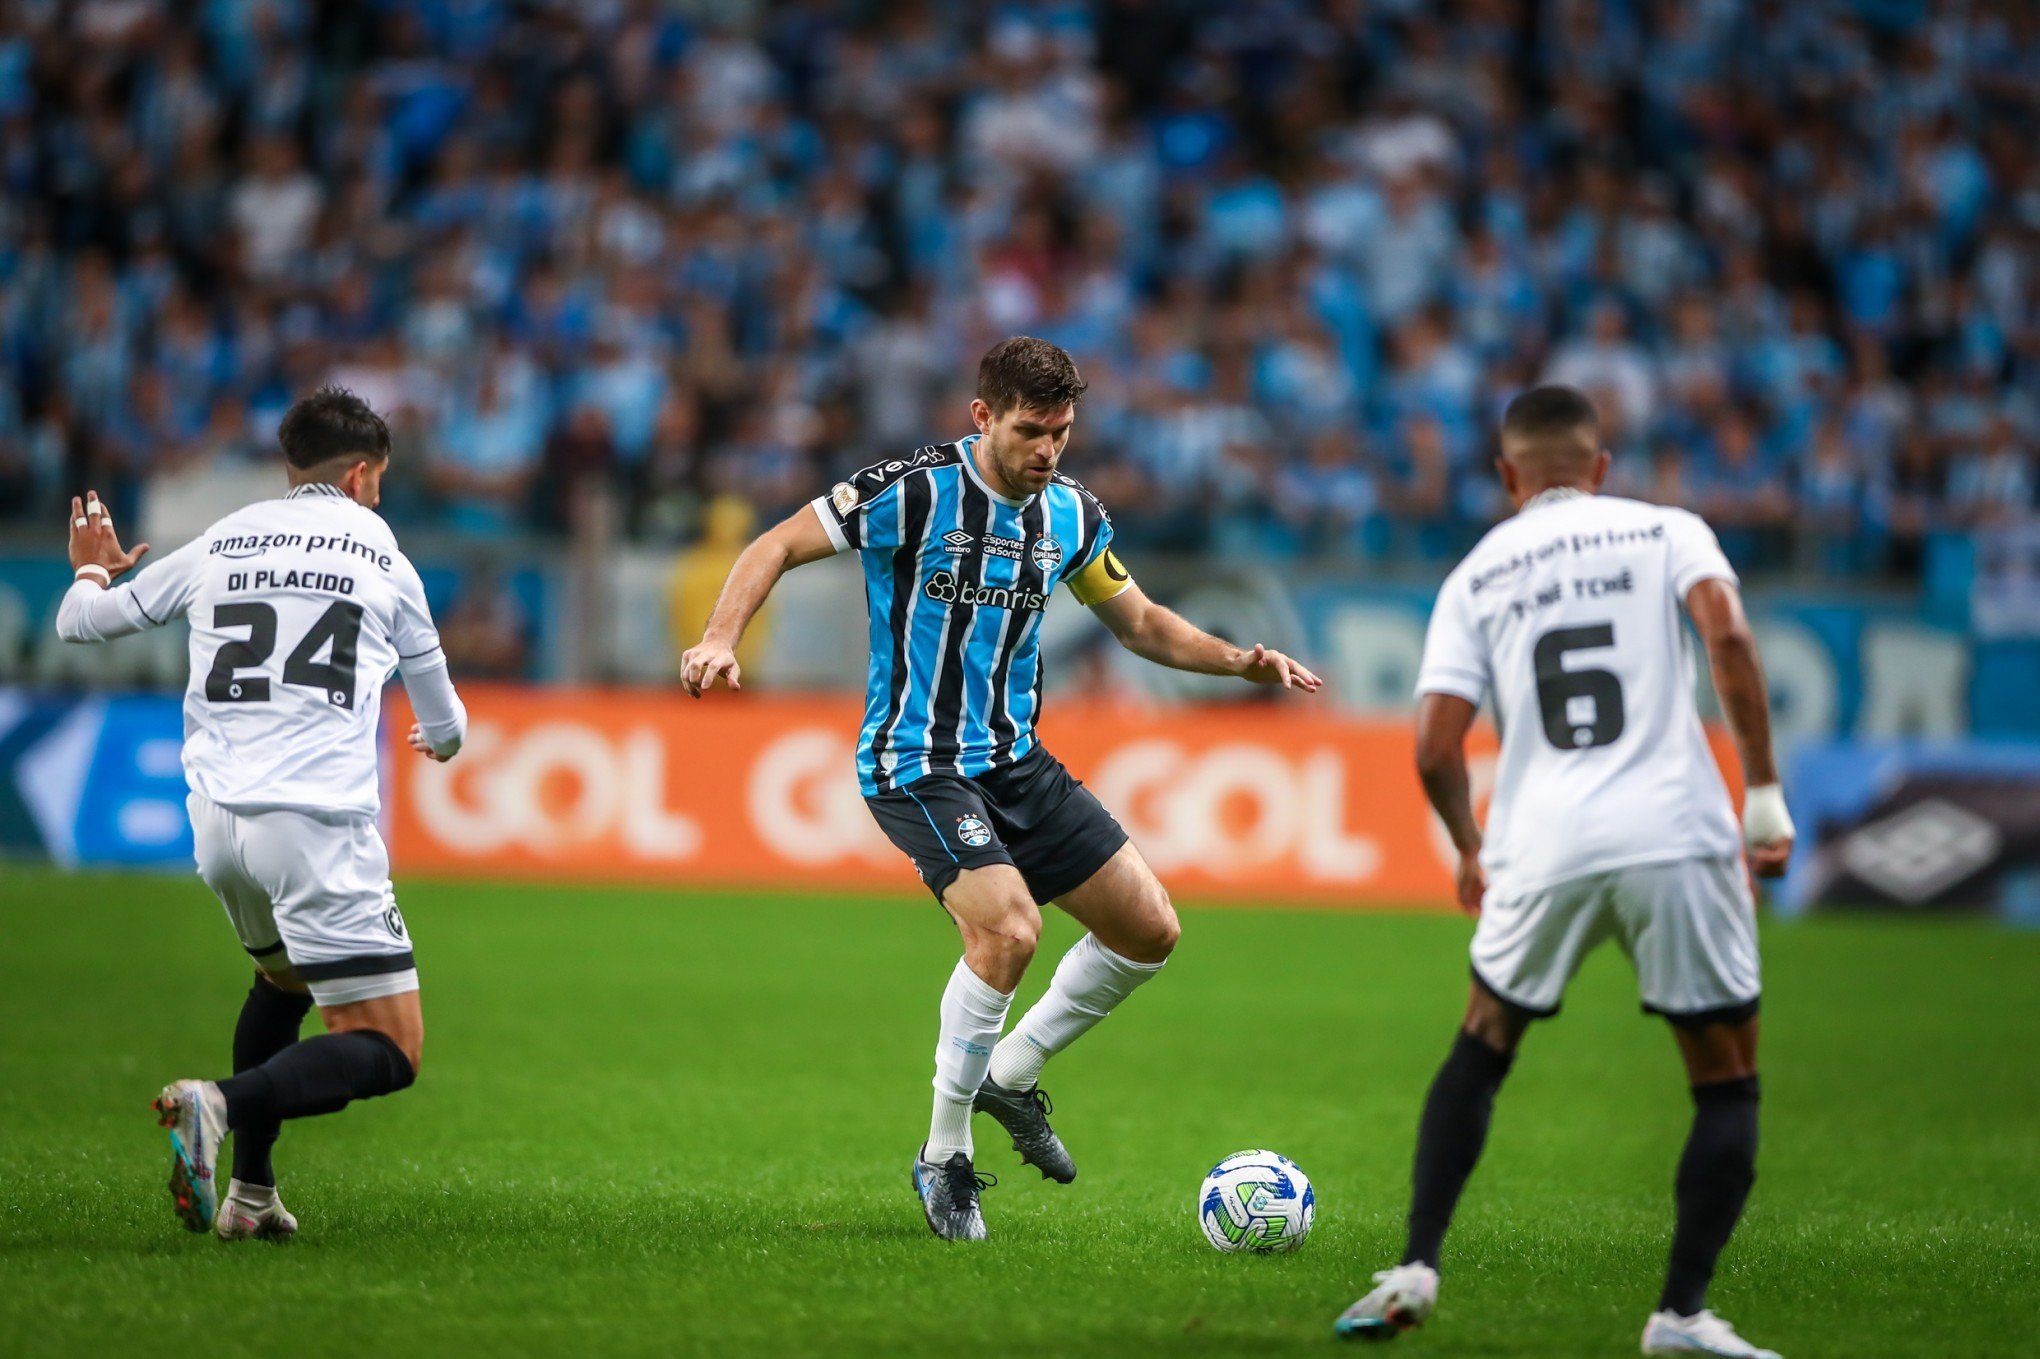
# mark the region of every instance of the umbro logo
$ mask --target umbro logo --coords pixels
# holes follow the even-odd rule
[[[962,555],[968,553],[976,541],[975,536],[958,528],[943,535],[941,540],[947,552],[953,555]]]

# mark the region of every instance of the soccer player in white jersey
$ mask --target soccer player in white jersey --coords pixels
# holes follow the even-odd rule
[[[1756,1054],[1760,984],[1752,899],[1741,855],[1760,876],[1782,874],[1794,840],[1772,753],[1765,682],[1731,568],[1706,524],[1688,511],[1596,495],[1609,467],[1591,402],[1572,388],[1545,386],[1517,396],[1503,418],[1500,471],[1517,513],[1486,535],[1441,587],[1420,668],[1417,765],[1427,794],[1459,853],[1458,900],[1476,915],[1470,995],[1462,1030],[1431,1088],[1420,1123],[1406,1253],[1337,1323],[1341,1335],[1384,1339],[1427,1319],[1436,1301],[1441,1242],[1484,1142],[1494,1099],[1530,1021],[1556,1014],[1566,985],[1589,950],[1613,937],[1633,962],[1644,1008],[1669,1020],[1689,1076],[1696,1114],[1675,1179],[1676,1218],[1665,1290],[1643,1333],[1642,1352],[1771,1358],[1706,1309],[1707,1285],[1754,1182],[1758,1105]],[[1696,627],[1749,785],[1740,832],[1696,708],[1681,609]],[[1463,742],[1482,702],[1490,703],[1503,741],[1486,835],[1474,817]]]
[[[289,486],[287,494],[237,511],[127,583],[114,584],[148,549],[122,550],[109,514],[94,493],[73,502],[69,552],[77,579],[61,603],[56,629],[65,641],[94,642],[189,618],[191,672],[184,703],[184,758],[199,875],[218,896],[257,971],[235,1027],[231,1078],[172,1082],[152,1105],[172,1141],[171,1195],[184,1226],[229,1240],[290,1237],[298,1223],[279,1201],[269,1154],[283,1120],[335,1112],[352,1100],[389,1094],[413,1083],[421,1056],[422,1020],[411,943],[390,886],[386,851],[378,832],[377,731],[382,686],[398,670],[418,717],[408,743],[427,758],[447,760],[460,749],[466,724],[418,575],[374,509],[390,448],[385,422],[354,394],[328,387],[295,404],[279,427]],[[234,1137],[232,1179],[223,1202],[215,1189],[215,1166],[228,1133]],[[316,1003],[327,1033],[299,1041],[300,1021]]]

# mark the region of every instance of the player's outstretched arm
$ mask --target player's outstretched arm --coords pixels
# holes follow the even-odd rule
[[[1464,743],[1478,710],[1475,705],[1459,695],[1428,691],[1422,695],[1418,707],[1416,764],[1428,800],[1445,827],[1459,855],[1457,894],[1461,907],[1471,914],[1479,914],[1486,885],[1479,860],[1483,838],[1473,807]]]
[[[1258,644],[1247,650],[1201,630],[1172,611],[1148,598],[1137,584],[1129,584],[1118,593],[1091,606],[1125,648],[1150,661],[1183,671],[1240,677],[1254,683],[1274,685],[1315,694],[1322,686],[1322,680],[1307,668],[1282,653]]]
[[[812,506],[805,506],[757,538],[737,559],[711,613],[701,641],[681,656],[681,680],[689,695],[698,698],[721,677],[733,691],[742,688],[735,649],[750,622],[780,578],[787,570],[834,555],[837,549]]]
[[[1757,647],[1735,585],[1725,579],[1709,578],[1696,583],[1687,594],[1686,606],[1707,652],[1715,688],[1738,750],[1747,787],[1744,808],[1744,836],[1752,869],[1762,877],[1783,875],[1793,846],[1794,829],[1784,802],[1775,760],[1769,721],[1767,688]]]
[[[56,624],[60,638],[68,642],[93,642],[136,633],[149,625],[147,618],[110,593],[112,582],[135,566],[149,550],[147,542],[123,552],[109,511],[91,490],[84,499],[72,497],[68,555],[74,570],[74,584],[61,601]]]

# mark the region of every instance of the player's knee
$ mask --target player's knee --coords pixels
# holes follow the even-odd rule
[[[1516,1011],[1477,984],[1472,990],[1462,1028],[1464,1032],[1498,1053],[1509,1055],[1515,1052],[1528,1025],[1528,1017]]]
[[[1130,942],[1132,946],[1128,955],[1132,961],[1148,964],[1162,963],[1171,955],[1181,935],[1180,921],[1166,890],[1158,882],[1152,883],[1146,908],[1142,913],[1142,924]]]
[[[979,973],[997,982],[1016,981],[1033,957],[1037,947],[1041,925],[1039,910],[1025,897],[1002,903],[981,915],[965,932],[966,953],[974,964],[980,964]]]

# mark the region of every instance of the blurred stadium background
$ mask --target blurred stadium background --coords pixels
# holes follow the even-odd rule
[[[2027,0],[15,0],[0,3],[0,911],[14,968],[0,995],[0,1352],[67,1356],[199,1340],[211,1354],[514,1353],[1322,1354],[1330,1319],[1396,1247],[1415,1108],[1463,995],[1465,922],[1449,915],[1449,865],[1410,769],[1409,695],[1434,585],[1502,507],[1487,459],[1500,404],[1539,377],[1588,388],[1611,429],[1617,490],[1701,510],[1747,577],[1803,850],[1767,921],[1765,1178],[1721,1280],[1733,1318],[1789,1353],[2029,1355],[2035,1253],[2034,951],[2040,892],[2040,12]],[[1142,583],[1210,629],[1294,651],[1329,677],[1324,699],[1272,702],[1135,662],[1065,600],[1047,618],[1047,740],[1120,814],[1183,901],[1189,930],[1166,982],[1051,1071],[1059,1125],[1088,1159],[1073,1191],[1005,1173],[987,1251],[935,1249],[904,1188],[938,980],[955,944],[857,798],[850,759],[865,651],[857,572],[840,559],[789,576],[748,641],[746,692],[690,704],[671,679],[745,536],[862,465],[963,434],[977,355],[1018,331],[1069,347],[1092,383],[1065,466],[1105,499]],[[397,442],[383,509],[423,571],[474,726],[450,767],[402,756],[400,690],[386,708],[387,813],[404,907],[422,941],[434,1055],[418,1091],[289,1132],[290,1201],[308,1227],[291,1251],[213,1251],[169,1227],[144,1102],[155,1081],[218,1065],[245,968],[191,867],[180,758],[181,628],[90,649],[56,642],[66,497],[92,486],[161,553],[281,482],[273,430],[291,396],[335,380],[388,412]],[[1451,1314],[1416,1342],[1437,1359],[1627,1351],[1664,1253],[1664,1192],[1688,1106],[1667,1042],[1604,953],[1513,1080],[1462,1227]],[[1311,1247],[1278,1261],[1213,1256],[1188,1211],[1202,1169],[1237,1147],[1272,1144],[1308,1166],[1323,1209]],[[1202,901],[1402,911],[1204,911]]]
[[[397,770],[393,812],[401,866],[710,881],[903,878],[850,792],[847,720],[864,655],[856,573],[821,565],[789,579],[749,645],[747,701],[684,713],[665,687],[744,537],[859,465],[962,434],[975,355],[1007,333],[1041,333],[1073,351],[1093,384],[1067,465],[1108,503],[1142,580],[1209,627],[1294,649],[1332,677],[1330,708],[1284,718],[1122,656],[1071,607],[1051,615],[1049,732],[1193,893],[1323,901],[1436,899],[1444,886],[1400,742],[1431,585],[1502,507],[1486,462],[1499,403],[1540,376],[1590,389],[1610,424],[1617,491],[1691,505],[1716,523],[1755,600],[1800,822],[1816,840],[1782,902],[1950,903],[2040,918],[2040,470],[2040,11],[2017,1],[1346,0],[664,3],[23,0],[0,11],[0,845],[67,864],[185,861],[174,703],[186,666],[177,634],[77,650],[53,639],[64,497],[92,485],[161,552],[278,483],[273,427],[292,393],[338,380],[388,412],[398,444],[383,508],[425,570],[460,679],[490,679],[464,775]],[[685,773],[728,771],[745,796],[718,801]]]

